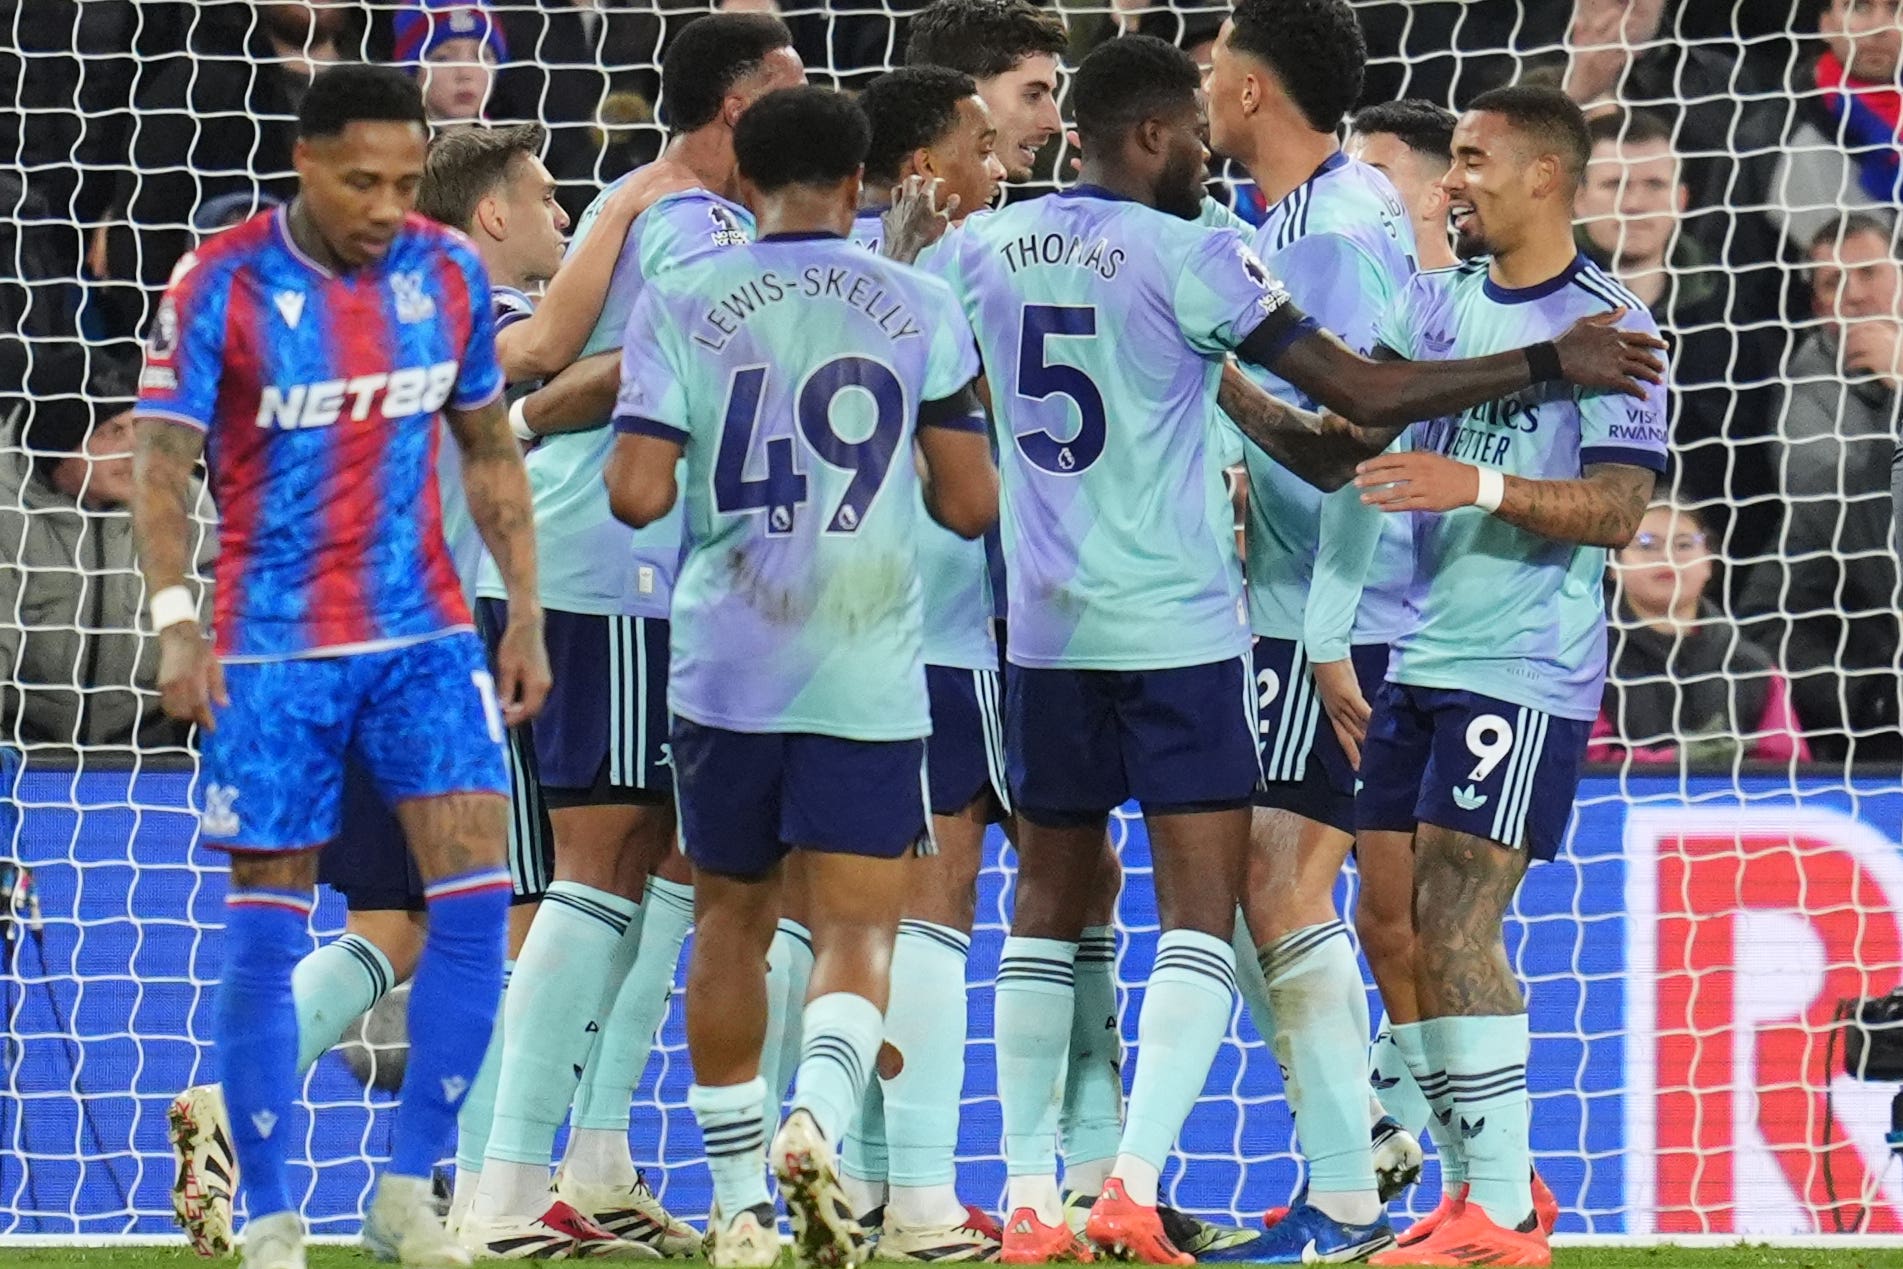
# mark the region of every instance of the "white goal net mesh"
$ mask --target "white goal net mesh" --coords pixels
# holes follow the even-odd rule
[[[1898,729],[1898,606],[1889,481],[1903,377],[1903,273],[1897,241],[1903,40],[1894,0],[1686,3],[1659,0],[1360,1],[1371,57],[1365,103],[1412,97],[1457,107],[1488,87],[1532,77],[1563,86],[1601,122],[1580,210],[1580,243],[1651,307],[1674,343],[1675,514],[1658,514],[1613,569],[1613,684],[1566,851],[1530,875],[1509,937],[1531,1001],[1534,1151],[1574,1234],[1903,1232],[1903,1185],[1884,1141],[1897,1083],[1855,1078],[1840,1017],[1903,981],[1903,738]],[[224,883],[220,857],[195,843],[192,751],[158,716],[123,497],[130,467],[104,426],[161,283],[194,238],[291,192],[290,127],[300,82],[325,59],[394,57],[394,3],[155,3],[0,0],[0,592],[0,1234],[162,1234],[170,1229],[165,1108],[179,1088],[206,1076]],[[486,117],[548,122],[551,162],[570,210],[658,150],[658,57],[668,36],[706,6],[669,0],[523,0],[490,5],[501,34]],[[1243,1017],[1185,1133],[1170,1179],[1179,1207],[1248,1222],[1300,1182],[1275,1065]],[[390,1125],[388,1095],[366,1092],[334,1054],[307,1081],[299,1179],[316,1232],[352,1232]],[[988,994],[1008,909],[1008,857],[995,852],[980,895],[961,1181],[965,1199],[994,1207],[1002,1188]],[[685,1099],[689,1071],[676,1007],[637,1098],[634,1153],[678,1212],[704,1213],[709,1185]],[[898,61],[913,0],[781,1],[811,74],[853,87]],[[1076,56],[1122,28],[1200,48],[1215,35],[1222,9],[1119,0],[1061,5]],[[1121,913],[1126,1035],[1157,934],[1141,825],[1118,819],[1130,873]],[[1234,171],[1219,190],[1246,217],[1260,216],[1260,196]],[[342,925],[334,896],[314,924],[321,939]],[[1043,174],[1069,170],[1054,144]]]

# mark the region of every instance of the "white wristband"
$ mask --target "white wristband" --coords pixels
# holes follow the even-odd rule
[[[161,589],[151,597],[148,608],[154,633],[161,632],[173,625],[197,621],[197,606],[190,591],[185,585],[179,584]]]
[[[1498,510],[1503,500],[1505,491],[1504,474],[1497,469],[1486,467],[1477,467],[1478,487],[1472,504],[1490,514]]]
[[[538,438],[538,434],[531,429],[526,419],[526,396],[516,399],[510,406],[508,412],[508,421],[511,432],[520,442],[532,442]]]

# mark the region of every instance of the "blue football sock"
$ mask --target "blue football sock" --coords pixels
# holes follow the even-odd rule
[[[1006,1211],[1031,1206],[1045,1224],[1061,1218],[1055,1181],[1058,1107],[1074,1013],[1074,965],[1079,945],[1065,941],[1008,936],[1003,945],[995,993],[995,1037],[997,1076],[1009,1186]]]
[[[518,956],[505,1005],[505,1043],[497,1082],[496,1109],[486,1154],[491,1160],[548,1167],[556,1135],[565,1117],[598,1028],[618,951],[638,906],[621,896],[576,883],[559,880],[547,890]],[[482,1208],[506,1215],[536,1216],[504,1200],[514,1186],[489,1185],[486,1166]]]
[[[308,923],[314,900],[309,893],[259,889],[228,894],[222,977],[217,996],[214,1037],[220,1076],[249,1219],[295,1210],[288,1186],[286,1155],[291,1133],[289,1122],[297,1094],[298,1028],[291,984],[295,965],[309,942]]]
[[[499,868],[449,877],[427,886],[428,930],[411,991],[408,1016],[411,1041],[408,1065],[392,1130],[390,1175],[426,1179],[447,1150],[460,1105],[476,1078],[491,1040],[501,996],[508,910],[514,886],[507,871]]]
[[[1444,1073],[1446,1096],[1454,1112],[1448,1128],[1459,1135],[1469,1188],[1468,1201],[1479,1205],[1496,1225],[1512,1230],[1531,1214],[1529,1118],[1526,1077],[1529,1032],[1527,1015],[1523,1015],[1447,1017],[1423,1022],[1423,1036],[1429,1063]]]
[[[347,933],[300,958],[291,978],[298,1023],[298,1073],[307,1072],[321,1055],[334,1047],[350,1024],[366,1012],[395,986],[394,970],[385,954],[361,935]]]
[[[1427,1126],[1438,1156],[1443,1195],[1456,1196],[1468,1177],[1457,1127],[1453,1126],[1454,1107],[1450,1089],[1444,1072],[1431,1066],[1426,1047],[1423,1021],[1406,1024],[1392,1024],[1389,1029],[1393,1045],[1407,1065],[1430,1108]]]
[[[872,1076],[885,1029],[881,1012],[869,999],[847,992],[830,992],[806,1004],[802,1020],[803,1044],[792,1100],[792,1109],[809,1111],[827,1142],[839,1143],[861,1107],[867,1082]]]
[[[572,1125],[576,1131],[606,1131],[626,1137],[631,1124],[631,1096],[652,1054],[654,1039],[668,1007],[685,938],[693,923],[693,887],[651,876],[643,902],[639,938],[631,966],[618,988],[575,1098]],[[616,1179],[588,1177],[606,1183]]]
[[[1365,1224],[1377,1218],[1381,1209],[1375,1185],[1363,1069],[1368,1043],[1366,994],[1346,924],[1337,920],[1295,929],[1264,951],[1263,964],[1278,1028],[1274,1049],[1286,1072],[1287,1095],[1307,1168],[1310,1202],[1328,1216],[1353,1224]]]
[[[1113,926],[1094,926],[1083,929],[1074,966],[1075,989],[1064,1093],[1059,1122],[1066,1188],[1083,1194],[1099,1193],[1113,1166],[1123,1131],[1122,1041],[1116,990],[1116,940]]]
[[[1431,1110],[1417,1080],[1394,1038],[1393,1027],[1384,1016],[1370,1052],[1370,1081],[1373,1092],[1384,1113],[1392,1118],[1417,1139],[1427,1130]]]
[[[1195,1102],[1200,1095],[1217,1051],[1228,1031],[1235,1000],[1234,954],[1229,942],[1195,931],[1173,930],[1162,933],[1138,1022],[1137,1061],[1120,1155],[1134,1157],[1160,1172]],[[1147,1196],[1132,1188],[1119,1160],[1118,1177],[1125,1180],[1133,1202],[1155,1204],[1154,1171],[1150,1173]]]
[[[767,1102],[764,1116],[769,1124],[777,1124],[782,1103],[800,1057],[802,1017],[814,961],[811,934],[801,923],[782,917],[769,948],[767,984],[768,1017],[760,1065],[761,1077],[766,1082]]]
[[[458,1174],[479,1173],[483,1166],[494,1110],[506,1021],[504,1010],[498,1008],[489,1043],[476,1077],[458,1112],[456,1161]],[[503,967],[503,995],[505,1000],[515,962],[506,960]]]
[[[688,1103],[699,1125],[713,1181],[716,1212],[725,1220],[740,1211],[770,1202],[766,1180],[766,1129],[761,1115],[767,1092],[759,1078],[738,1085],[711,1087],[695,1084],[688,1090]]]

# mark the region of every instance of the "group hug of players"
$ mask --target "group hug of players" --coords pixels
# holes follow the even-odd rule
[[[168,711],[202,725],[202,837],[232,857],[214,1085],[174,1104],[178,1216],[202,1252],[230,1249],[234,1190],[243,1192],[253,1269],[302,1269],[303,1227],[285,1159],[300,1074],[382,993],[411,978],[410,1053],[388,1161],[365,1218],[365,1244],[404,1263],[697,1254],[703,1235],[664,1210],[629,1158],[630,1107],[692,925],[685,1011],[697,1118],[715,1191],[703,1249],[715,1266],[770,1266],[782,1255],[770,1169],[805,1264],[948,1260],[1547,1265],[1555,1206],[1529,1165],[1525,1006],[1502,946],[1502,919],[1528,863],[1560,845],[1604,674],[1603,551],[1630,538],[1666,462],[1662,347],[1642,305],[1574,251],[1570,210],[1589,146],[1580,112],[1556,91],[1498,89],[1458,119],[1417,102],[1364,110],[1343,150],[1337,131],[1360,91],[1364,45],[1346,0],[1241,0],[1201,71],[1176,47],[1135,35],[1101,45],[1070,74],[1076,183],[991,209],[1056,135],[1062,24],[1019,0],[940,0],[914,19],[906,64],[853,98],[809,86],[784,25],[763,14],[697,18],[665,53],[663,157],[602,191],[568,243],[535,128],[459,130],[430,144],[413,84],[379,67],[321,73],[300,109],[299,198],[209,241],[175,273],[150,341],[140,410],[138,526]],[[1281,1066],[1307,1179],[1263,1233],[1210,1226],[1159,1204],[1158,1179],[1227,1031],[1238,987]],[[975,885],[986,826],[1004,821],[1018,869],[993,1010],[1008,1192],[999,1223],[955,1188]],[[1161,927],[1124,1102],[1114,982],[1118,869],[1106,817],[1134,798],[1148,823]],[[221,518],[210,642],[186,581],[189,480],[202,451]],[[1271,205],[1255,230],[1205,198],[1207,146],[1245,168]],[[1332,893],[1351,846],[1359,858],[1358,933],[1387,1013],[1372,1051],[1360,967]],[[1423,1126],[1440,1154],[1441,1203],[1397,1239],[1385,1205],[1419,1174]],[[349,898],[350,932],[304,956],[317,878]],[[458,1170],[447,1224],[429,1182],[454,1133]],[[1224,470],[1248,470],[1244,561]]]

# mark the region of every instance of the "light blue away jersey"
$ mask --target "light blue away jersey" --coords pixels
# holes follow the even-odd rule
[[[929,734],[917,557],[923,516],[912,446],[920,403],[954,396],[978,374],[973,336],[944,282],[831,235],[776,235],[747,247],[713,254],[650,280],[631,322],[652,334],[626,345],[615,427],[679,440],[685,448],[684,500],[689,547],[674,597],[669,696],[672,711],[695,722],[745,732],[803,732],[872,741],[914,738]]]
[[[471,514],[463,488],[461,450],[445,423],[438,458],[438,483],[444,534],[451,560],[463,589],[465,600],[474,606],[481,569],[488,559],[486,548]],[[492,286],[492,304],[497,332],[530,316],[533,311],[533,302],[525,293],[510,287]]]
[[[942,245],[938,272],[952,281],[978,333],[992,399],[1003,490],[1002,529],[1010,611],[1008,658],[1024,666],[1099,669],[1167,668],[1222,660],[1245,651],[1248,632],[1226,488],[1211,449],[1211,421],[1223,357],[1266,320],[1301,331],[1285,292],[1234,229],[1212,229],[1082,185],[971,219]]]
[[[918,563],[924,610],[924,662],[949,668],[996,670],[998,662],[991,620],[991,593],[984,541],[966,541],[921,513]],[[858,213],[851,236],[854,242],[876,254],[881,248],[883,228],[881,213],[868,209]],[[915,263],[930,272],[942,242],[926,247]]]
[[[1409,518],[1365,507],[1352,486],[1327,496],[1252,445],[1245,447],[1250,481],[1246,541],[1250,626],[1259,635],[1303,641],[1311,661],[1342,660],[1353,644],[1389,643],[1410,625],[1404,598],[1412,565]],[[1362,355],[1371,351],[1376,323],[1416,272],[1414,232],[1401,201],[1385,175],[1339,151],[1268,212],[1254,239],[1256,251],[1288,288],[1296,305]],[[1312,410],[1318,403],[1277,376],[1245,362],[1245,370],[1277,397]]]
[[[1414,517],[1415,571],[1408,598],[1418,624],[1399,639],[1388,677],[1403,684],[1473,691],[1564,717],[1592,720],[1600,709],[1607,650],[1602,582],[1606,552],[1602,548],[1551,541],[1472,507]],[[1592,464],[1623,464],[1664,472],[1667,448],[1665,388],[1653,385],[1644,400],[1548,382],[1454,416],[1412,426],[1413,447],[1528,479],[1571,480]],[[1582,256],[1551,281],[1516,291],[1492,282],[1485,258],[1418,275],[1380,322],[1376,341],[1411,360],[1451,360],[1499,353],[1558,336],[1581,317],[1623,306],[1629,310],[1621,325],[1655,334],[1657,329],[1645,306]]]
[[[667,618],[682,550],[679,512],[639,531],[615,520],[609,509],[602,473],[614,439],[610,428],[547,436],[526,458],[535,512],[542,603],[548,609],[589,614]],[[748,242],[754,226],[747,210],[703,189],[662,196],[635,220],[619,256],[599,319],[584,348],[584,356],[621,348],[625,339],[641,341],[648,336],[628,321],[641,293],[657,274]],[[616,186],[611,184],[581,217],[570,252],[586,238],[605,199]],[[492,563],[483,566],[481,594],[501,596],[501,578]]]

